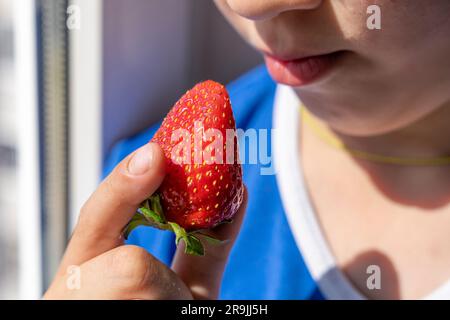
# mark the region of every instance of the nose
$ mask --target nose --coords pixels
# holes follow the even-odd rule
[[[237,14],[248,19],[255,20],[261,20],[273,18],[283,12],[294,10],[310,10],[319,7],[323,0],[227,0],[228,6]]]

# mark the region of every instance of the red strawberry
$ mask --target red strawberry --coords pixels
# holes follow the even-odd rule
[[[177,237],[177,244],[182,238],[186,243],[186,253],[203,255],[203,248],[197,236],[204,237],[208,240],[214,240],[198,231],[211,228],[225,221],[231,220],[241,205],[243,198],[242,170],[238,160],[238,150],[235,132],[235,123],[228,94],[224,86],[211,80],[197,84],[193,89],[185,93],[168,114],[152,140],[160,145],[166,158],[166,177],[156,195],[152,196],[140,209],[141,213],[135,216],[128,227],[128,232],[138,225],[143,224],[174,231]]]

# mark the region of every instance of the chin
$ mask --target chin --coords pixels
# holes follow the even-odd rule
[[[368,137],[382,135],[396,130],[402,127],[405,123],[398,121],[393,121],[392,118],[380,117],[380,113],[377,115],[373,113],[363,113],[341,106],[334,106],[334,108],[321,108],[320,106],[313,104],[309,104],[303,100],[311,114],[313,114],[318,119],[323,122],[333,130],[340,134],[358,137]]]

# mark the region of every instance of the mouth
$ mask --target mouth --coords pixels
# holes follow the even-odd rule
[[[312,56],[306,56],[294,59],[284,59],[271,54],[265,53],[264,56],[268,70],[274,80],[279,83],[295,87],[299,87],[314,83],[326,76],[337,65],[337,61],[341,58],[345,51],[337,51],[331,53]]]

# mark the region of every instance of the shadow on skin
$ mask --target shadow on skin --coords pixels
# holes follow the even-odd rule
[[[386,255],[376,250],[372,250],[363,253],[357,256],[347,264],[342,267],[341,271],[350,282],[356,290],[366,298],[377,300],[397,300],[401,298],[399,281],[395,267]],[[367,283],[373,272],[368,272],[368,267],[373,265],[378,266],[380,271],[380,289],[369,289]],[[319,287],[321,282],[333,282],[336,277],[339,270],[335,268],[328,271],[319,281]],[[371,285],[373,282],[369,280]]]
[[[300,50],[314,50],[324,46],[317,43],[333,43],[333,39],[345,36],[334,13],[332,1],[324,1],[317,10],[293,10],[284,12],[270,20],[255,21],[254,25],[262,41],[269,47],[275,50],[278,54],[292,51],[296,47]],[[355,162],[362,168],[382,194],[394,202],[408,206],[431,210],[438,209],[450,204],[450,166],[447,172],[448,180],[442,177],[443,172],[442,167],[431,168],[425,167],[421,170],[410,170],[411,167],[395,165],[385,165],[381,170],[372,163],[354,158]],[[437,112],[429,115],[430,121],[437,123],[441,126],[447,126],[446,122],[442,125],[442,115]],[[366,23],[366,8],[360,7],[360,15],[361,23]],[[346,143],[346,136],[332,129],[336,136],[340,137],[342,141]],[[368,137],[366,141],[376,145],[377,137]],[[302,100],[307,106],[309,98],[302,92]],[[410,139],[424,139],[424,137],[411,135]],[[316,30],[314,35],[304,30]],[[357,150],[365,151],[357,145],[353,147]],[[298,33],[286,32],[290,30],[298,30]],[[314,111],[311,107],[311,113],[318,116]],[[289,46],[285,44],[295,44],[295,46]]]
[[[327,42],[327,39],[322,37],[318,39],[317,36],[313,36],[311,33],[305,32],[294,34],[292,39],[292,33],[284,31],[290,30],[295,28],[299,30],[307,30],[314,26],[314,30],[323,30],[317,34],[330,35],[329,30],[333,30],[334,36],[338,35],[344,37],[330,2],[326,1],[321,4],[321,8],[317,10],[296,10],[284,12],[279,15],[280,18],[275,17],[270,21],[255,22],[255,27],[262,40],[270,47],[274,47],[275,51],[288,49],[289,51],[294,47],[286,47],[285,43],[295,43],[298,48],[299,43],[303,50],[308,49],[317,49],[309,47],[315,44],[320,43]]]
[[[431,210],[442,208],[450,204],[450,166],[446,165],[442,166],[424,166],[420,167],[414,166],[386,164],[378,164],[356,158],[353,158],[356,164],[358,164],[368,176],[381,193],[391,200],[399,204]],[[447,123],[441,124],[442,120],[439,118],[446,118],[450,117],[450,109],[444,116],[437,111],[427,116],[428,121],[432,123],[437,123],[437,127],[447,126]],[[411,145],[422,142],[428,138],[409,134],[407,130],[403,135],[403,138],[408,137]],[[360,139],[361,147],[366,143],[376,146],[381,142],[377,136]],[[398,145],[398,149],[403,148],[398,141],[393,137],[388,135],[382,139],[390,139],[393,144]],[[341,138],[347,144],[347,137],[333,130],[335,134]],[[448,141],[443,140],[441,147],[448,145]],[[357,150],[362,148],[359,146],[350,146]]]

